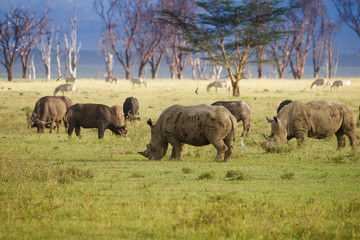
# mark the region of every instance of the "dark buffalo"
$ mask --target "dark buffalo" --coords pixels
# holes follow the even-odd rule
[[[247,136],[250,128],[250,121],[251,109],[252,109],[250,104],[245,101],[218,101],[213,103],[210,105],[217,106],[223,106],[228,109],[231,113],[233,115],[234,115],[237,121],[238,122],[242,121],[243,123],[243,131],[241,135],[242,136]]]
[[[67,130],[66,112],[68,108],[72,105],[72,100],[65,96],[46,96],[41,98],[36,102],[35,107],[31,116],[28,116],[29,122],[32,127],[37,127],[37,131],[40,133],[43,133],[45,127],[49,127],[51,134],[54,127],[54,122],[57,128],[57,132],[61,131],[60,130],[60,125],[62,120],[64,121],[65,129]]]
[[[123,105],[123,109],[125,120],[131,120],[129,121],[136,120],[140,120],[139,113],[138,114],[139,107],[139,103],[137,99],[133,97],[127,97]]]
[[[344,147],[346,142],[346,136],[349,138],[351,146],[355,149],[358,143],[356,135],[356,118],[353,113],[345,104],[334,102],[321,100],[319,101],[311,101],[307,102],[303,101],[294,101],[284,106],[277,116],[272,119],[267,118],[268,122],[271,123],[271,132],[270,136],[263,135],[267,138],[267,141],[261,144],[264,147],[273,146],[271,145],[285,143],[292,138],[296,138],[299,144],[307,138],[323,139],[334,134],[336,135],[338,143],[338,149]]]
[[[69,108],[67,113],[68,117],[69,127],[68,131],[68,135],[71,136],[74,129],[77,136],[80,137],[80,127],[87,128],[98,128],[98,137],[99,139],[104,137],[104,130],[109,129],[117,135],[121,135],[126,136],[127,131],[126,127],[121,125],[114,111],[109,107],[105,105],[99,104],[75,104]]]

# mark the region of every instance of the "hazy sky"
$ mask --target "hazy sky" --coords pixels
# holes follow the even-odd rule
[[[46,6],[50,7],[50,16],[56,24],[59,23],[64,23],[65,27],[69,29],[68,20],[69,14],[73,12],[73,5],[77,6],[78,22],[78,40],[82,42],[82,50],[95,50],[97,41],[101,36],[101,29],[102,23],[99,17],[95,12],[93,8],[93,0],[18,0],[0,0],[0,11],[8,11],[10,7],[17,6],[22,6],[31,10],[36,8],[40,11],[43,11]],[[336,48],[338,48],[341,53],[352,53],[360,51],[360,39],[352,30],[339,20],[336,10],[331,0],[323,0],[328,5],[328,9],[331,19],[342,26],[342,32],[338,33],[335,40]]]

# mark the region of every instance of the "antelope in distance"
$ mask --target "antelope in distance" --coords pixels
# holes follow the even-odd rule
[[[143,78],[137,77],[133,77],[132,79],[131,77],[131,81],[134,88],[135,84],[138,84],[140,88],[141,83],[142,85],[143,83],[145,87],[147,87],[147,83],[145,79]]]
[[[76,93],[77,91],[77,81],[75,78],[73,83],[69,83],[60,85],[59,86],[55,88],[54,93],[53,95],[56,96],[56,95],[60,90],[64,96],[64,92],[68,92],[71,91],[72,93]],[[60,78],[57,80],[58,81]]]
[[[105,82],[108,82],[113,83],[113,82],[117,83],[117,78],[113,76],[106,76],[105,78]]]
[[[318,88],[318,86],[323,86],[324,89],[327,86],[331,87],[332,86],[332,82],[330,81],[328,81],[324,78],[320,78],[322,79],[317,79],[312,83],[310,88],[312,89],[315,84]]]
[[[230,93],[230,81],[227,79],[223,79],[225,80],[217,80],[211,83],[207,86],[207,92],[209,92],[212,87],[215,87],[215,91],[217,92],[217,88],[226,88]]]

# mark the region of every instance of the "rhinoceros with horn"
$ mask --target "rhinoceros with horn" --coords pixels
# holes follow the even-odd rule
[[[263,147],[266,147],[281,143],[285,143],[292,138],[296,138],[299,144],[307,138],[323,139],[334,134],[336,135],[338,144],[338,149],[344,147],[346,143],[346,136],[349,138],[351,147],[355,150],[358,144],[356,136],[356,119],[352,110],[351,110],[345,105],[346,104],[322,100],[317,101],[295,101],[290,103],[282,108],[276,117],[272,119],[267,118],[268,122],[271,123],[271,132],[270,136],[264,135],[267,140],[261,143],[254,142]]]
[[[217,155],[214,161],[229,161],[232,153],[237,127],[237,123],[235,118],[224,106],[213,106],[202,104],[204,105],[188,106],[174,105],[164,110],[155,124],[149,118],[148,123],[151,128],[151,139],[145,151],[138,153],[150,159],[160,159],[164,157],[167,151],[169,142],[173,147],[170,159],[182,160],[182,152],[184,143],[196,146],[201,146],[211,144],[217,149]]]

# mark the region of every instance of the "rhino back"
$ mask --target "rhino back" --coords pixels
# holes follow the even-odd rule
[[[318,101],[302,102],[300,101],[291,103],[283,108],[288,107],[289,111],[281,111],[286,119],[286,113],[288,113],[288,136],[294,136],[296,131],[305,131],[308,133],[308,137],[315,138],[324,138],[333,134],[339,130],[343,123],[345,119],[349,118],[351,112],[345,104],[326,101],[320,100],[322,101]]]
[[[175,135],[181,142],[197,146],[201,146],[209,144],[209,137],[213,137],[213,135],[218,135],[219,138],[223,138],[223,135],[228,135],[228,127],[231,122],[229,117],[230,113],[228,110],[221,106],[198,105],[196,106],[185,106],[175,105],[165,110],[160,123],[158,120],[157,124],[161,124],[161,132],[165,138],[171,135]]]
[[[217,106],[223,106],[230,111],[231,114],[235,116],[237,122],[250,117],[251,111],[251,105],[248,103],[244,101],[218,101],[213,103],[210,105]]]

